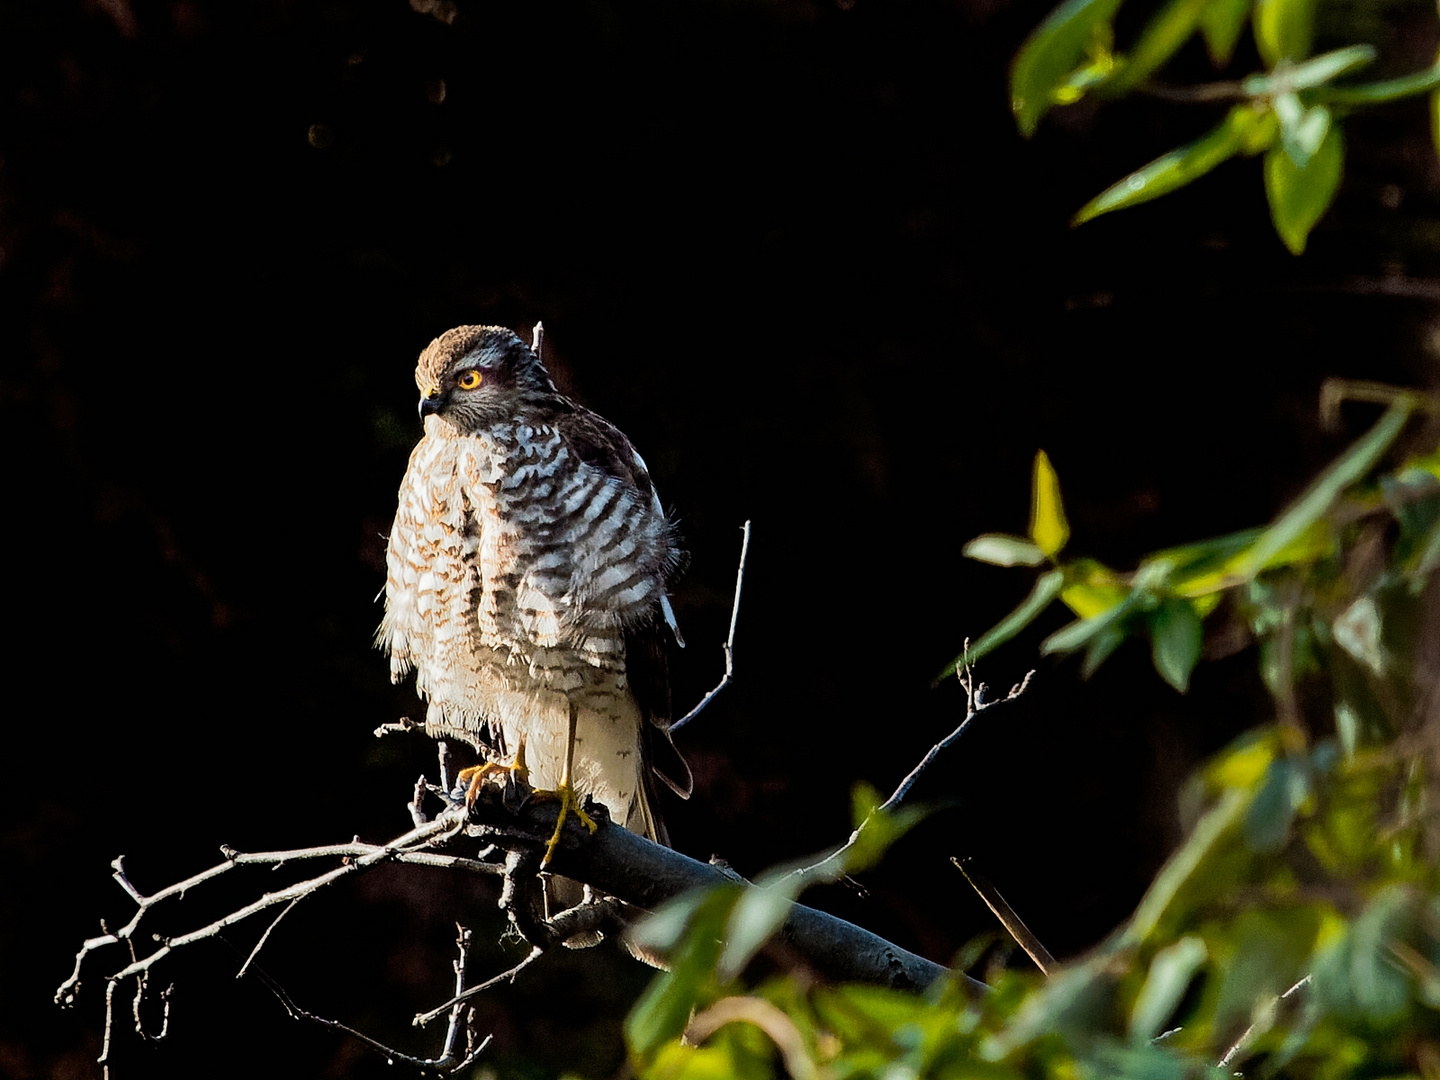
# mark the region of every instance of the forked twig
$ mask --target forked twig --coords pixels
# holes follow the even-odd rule
[[[519,974],[542,956],[545,950],[535,945],[527,956],[511,968],[473,987],[465,988],[458,980],[454,996],[428,1012],[417,1014],[412,1021],[413,1026],[424,1026],[448,1010],[458,1010],[465,1001],[502,982],[512,982]]]
[[[713,698],[732,682],[734,669],[733,649],[740,606],[744,574],[751,533],[751,521],[747,520],[743,527],[742,547],[739,559],[731,617],[727,638],[723,645],[725,668],[720,682],[702,698],[698,704],[682,717],[670,725],[669,730],[673,733],[690,722],[706,708]]]

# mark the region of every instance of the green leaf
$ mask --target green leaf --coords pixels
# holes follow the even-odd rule
[[[1440,87],[1440,62],[1427,68],[1409,75],[1357,86],[1326,88],[1323,95],[1325,101],[1346,105],[1361,105],[1383,103],[1435,90]]]
[[[724,927],[732,908],[741,897],[743,886],[736,883],[688,893],[665,905],[648,922],[660,919],[664,928],[655,934],[656,939],[673,938],[673,926],[667,924],[681,916],[685,932],[669,958],[671,969],[655,978],[625,1020],[625,1037],[633,1053],[648,1056],[663,1043],[677,1037],[684,1030],[694,1007],[706,997],[716,996],[714,970],[720,951]],[[651,943],[643,922],[631,932],[638,942]]]
[[[862,782],[856,784],[852,790],[852,818],[856,837],[843,862],[829,880],[837,880],[844,873],[859,873],[877,864],[891,845],[928,815],[928,810],[922,807],[904,806],[894,810],[883,809],[881,795],[871,786]]]
[[[1286,148],[1274,147],[1267,152],[1264,165],[1265,184],[1272,220],[1281,239],[1292,254],[1301,255],[1305,249],[1309,233],[1329,207],[1338,189],[1343,169],[1344,143],[1339,127],[1332,126],[1314,155],[1304,167],[1298,167]]]
[[[1192,935],[1186,937],[1158,951],[1152,960],[1146,980],[1131,1009],[1129,1031],[1132,1040],[1147,1042],[1159,1034],[1162,1026],[1174,1013],[1196,973],[1208,957],[1203,939]]]
[[[769,872],[742,894],[732,910],[725,929],[724,942],[715,971],[721,979],[727,981],[737,976],[769,938],[783,925],[807,879],[790,867]]]
[[[1045,555],[1036,544],[1024,538],[1005,534],[984,534],[967,543],[961,551],[964,556],[978,561],[1001,566],[1035,566],[1044,561]]]
[[[1071,652],[1085,645],[1112,626],[1119,630],[1118,622],[1133,612],[1150,598],[1146,591],[1137,587],[1132,589],[1121,603],[1094,617],[1075,621],[1058,630],[1043,641],[1040,647],[1042,654]]]
[[[1098,38],[1106,35],[1121,0],[1065,0],[1028,37],[1017,54],[1011,69],[1011,106],[1022,134],[1028,137],[1033,134],[1041,118],[1055,102],[1055,95],[1067,82],[1069,76]]]
[[[1352,925],[1343,939],[1330,945],[1316,961],[1313,978],[1316,995],[1327,1008],[1346,1018],[1366,1019],[1372,1023],[1393,1022],[1402,1016],[1406,1005],[1409,976],[1396,964],[1392,944],[1406,936],[1415,918],[1410,890],[1400,885],[1389,885],[1378,893]]]
[[[1247,843],[1253,851],[1269,854],[1279,851],[1289,838],[1295,814],[1308,794],[1308,781],[1303,769],[1289,759],[1279,758],[1272,763],[1260,788],[1246,816],[1244,829]]]
[[[1400,432],[1415,407],[1415,399],[1402,395],[1393,402],[1375,425],[1322,473],[1299,499],[1268,527],[1255,544],[1232,559],[1227,567],[1228,573],[1247,578],[1269,566],[1321,518],[1345,489],[1368,474]]]
[[[1107,92],[1117,94],[1141,84],[1169,60],[1193,33],[1211,0],[1169,0],[1147,23],[1140,37],[1107,87]]]
[[[1223,843],[1241,818],[1250,801],[1249,790],[1233,789],[1226,792],[1215,806],[1201,818],[1182,847],[1169,858],[1150,886],[1117,944],[1123,946],[1139,944],[1153,931],[1187,883],[1216,848]]]
[[[1294,66],[1288,61],[1268,73],[1252,75],[1245,78],[1242,83],[1244,93],[1252,97],[1269,96],[1322,87],[1341,75],[1369,64],[1377,57],[1376,49],[1367,45],[1357,45],[1326,52]]]
[[[1032,501],[1029,534],[1044,555],[1053,558],[1062,550],[1069,537],[1070,531],[1064,512],[1057,476],[1045,452],[1037,451],[1033,467]]]
[[[1274,67],[1282,60],[1301,61],[1309,54],[1313,37],[1315,0],[1257,0],[1254,11],[1253,22],[1256,42],[1262,58],[1268,67]]]
[[[1082,207],[1072,219],[1072,224],[1079,225],[1102,214],[1143,203],[1182,187],[1243,150],[1248,135],[1263,123],[1265,113],[1245,104],[1235,106],[1220,125],[1198,139],[1160,157],[1114,184]]]
[[[1064,966],[1016,1010],[1008,1026],[985,1038],[979,1047],[982,1060],[999,1061],[1020,1047],[1045,1035],[1068,1034],[1082,1037],[1093,1033],[1103,1024],[1114,978],[1107,963],[1108,957],[1101,953],[1075,964]]]
[[[1173,595],[1189,598],[1212,596],[1219,589],[1226,587],[1227,581],[1225,574],[1229,563],[1240,553],[1253,545],[1263,533],[1263,529],[1255,528],[1196,543],[1157,552],[1152,558],[1169,560],[1173,566],[1170,589]]]
[[[1164,680],[1181,693],[1186,692],[1190,676],[1200,656],[1203,637],[1201,618],[1190,601],[1169,597],[1150,615],[1149,622],[1154,666]]]
[[[1440,89],[1438,89],[1428,98],[1432,144],[1440,154]]]
[[[1200,25],[1211,58],[1217,67],[1225,67],[1230,61],[1247,16],[1250,12],[1252,0],[1212,0],[1201,14]]]
[[[1440,521],[1427,534],[1422,544],[1418,546],[1419,555],[1413,569],[1408,571],[1408,575],[1411,579],[1411,588],[1413,593],[1418,593],[1423,588],[1431,573],[1440,563]]]
[[[1082,678],[1088,680],[1103,663],[1126,639],[1128,635],[1126,627],[1112,622],[1089,640],[1081,670]]]
[[[1213,1023],[1222,1030],[1242,1030],[1252,1021],[1262,1031],[1276,1022],[1276,1010],[1265,1007],[1304,975],[1316,940],[1324,924],[1323,912],[1318,905],[1295,905],[1276,910],[1248,908],[1237,913],[1228,931],[1234,957],[1218,971],[1219,985],[1214,995]]]
[[[1041,575],[1027,599],[1003,620],[970,646],[968,652],[956,657],[936,678],[938,682],[951,676],[967,659],[973,663],[1000,645],[1012,638],[1037,617],[1059,594],[1064,582],[1065,576],[1063,571],[1056,569]]]

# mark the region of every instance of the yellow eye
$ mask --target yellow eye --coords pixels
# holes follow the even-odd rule
[[[469,369],[461,373],[456,380],[457,387],[463,390],[472,390],[479,386],[482,382],[482,378],[479,372],[473,369]]]

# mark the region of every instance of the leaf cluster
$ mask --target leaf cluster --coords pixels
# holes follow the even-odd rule
[[[754,886],[737,884],[683,898],[658,914],[643,933],[673,964],[634,1010],[626,1030],[634,1069],[642,1077],[1120,1077],[1285,1076],[1325,1078],[1433,1074],[1440,1068],[1440,871],[1422,702],[1427,685],[1422,610],[1425,587],[1440,555],[1440,447],[1404,456],[1397,467],[1381,469],[1411,417],[1431,404],[1416,394],[1367,386],[1336,386],[1331,393],[1386,400],[1385,414],[1271,523],[1242,533],[1159,552],[1125,573],[1067,553],[1070,534],[1055,470],[1043,452],[1036,457],[1027,536],[980,536],[966,554],[1000,565],[1043,568],[1028,601],[970,649],[968,662],[1000,645],[1049,603],[1064,603],[1078,618],[1046,640],[1048,651],[1080,653],[1090,671],[1130,636],[1148,638],[1158,674],[1183,690],[1201,654],[1206,622],[1225,617],[1251,634],[1275,699],[1277,721],[1236,741],[1192,781],[1182,801],[1192,826],[1131,917],[1089,954],[1050,974],[1005,971],[982,993],[956,976],[919,993],[860,986],[822,986],[794,972],[747,983],[746,968],[803,886],[847,871],[860,844],[802,871],[782,867]],[[868,864],[907,822],[887,820],[872,792],[856,798],[857,829],[881,822],[861,859]]]
[[[1031,136],[1049,109],[1091,96],[1109,101],[1141,89],[1182,101],[1228,104],[1228,111],[1212,130],[1133,171],[1087,202],[1073,217],[1077,225],[1108,212],[1145,202],[1184,186],[1232,157],[1264,155],[1263,178],[1272,221],[1287,249],[1300,255],[1312,230],[1334,200],[1342,176],[1345,153],[1343,120],[1355,110],[1413,96],[1428,95],[1432,118],[1440,115],[1440,64],[1396,78],[1366,82],[1346,80],[1378,59],[1375,47],[1361,42],[1313,55],[1318,0],[1169,0],[1157,5],[1128,49],[1117,49],[1115,22],[1122,0],[1068,0],[1053,10],[1025,41],[1011,66],[1011,107],[1023,135]],[[1247,22],[1264,69],[1238,79],[1179,89],[1159,86],[1155,78],[1189,41],[1200,37],[1216,69],[1230,68]]]

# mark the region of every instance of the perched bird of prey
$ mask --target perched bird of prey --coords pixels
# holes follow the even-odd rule
[[[668,642],[682,642],[665,585],[679,558],[678,543],[640,455],[615,426],[557,392],[540,358],[538,325],[533,348],[501,326],[463,326],[439,336],[421,353],[415,373],[425,433],[410,456],[388,545],[386,607],[377,642],[390,656],[392,682],[416,670],[418,692],[428,703],[424,728],[433,736],[460,739],[498,762],[521,754],[535,789],[559,791],[570,807],[587,793],[607,808],[613,821],[663,843],[666,835],[654,809],[650,767],[655,749],[669,749]],[[675,754],[682,780],[661,777],[684,796],[689,794],[689,772]]]

